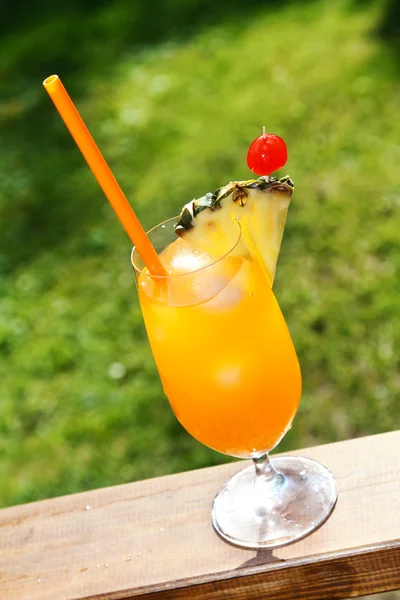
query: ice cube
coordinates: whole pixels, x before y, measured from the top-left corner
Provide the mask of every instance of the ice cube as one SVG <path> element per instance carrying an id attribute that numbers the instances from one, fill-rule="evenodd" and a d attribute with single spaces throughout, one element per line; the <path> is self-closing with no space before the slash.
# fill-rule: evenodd
<path id="1" fill-rule="evenodd" d="M 210 299 L 205 305 L 205 308 L 212 310 L 221 310 L 225 311 L 231 309 L 240 303 L 248 293 L 249 277 L 248 263 L 245 259 L 239 258 L 231 258 L 229 264 L 224 265 L 224 268 L 226 280 L 225 285 L 221 286 L 219 290 Z"/>
<path id="2" fill-rule="evenodd" d="M 195 271 L 212 263 L 213 259 L 209 254 L 191 246 L 184 239 L 178 238 L 164 250 L 161 255 L 161 259 L 169 275 L 178 275 Z"/>
<path id="3" fill-rule="evenodd" d="M 243 373 L 242 374 L 243 369 L 241 365 L 224 365 L 219 368 L 216 372 L 216 379 L 219 385 L 230 388 L 235 387 L 242 381 Z"/>
<path id="4" fill-rule="evenodd" d="M 229 256 L 216 261 L 208 254 L 202 250 L 192 246 L 183 239 L 177 238 L 161 255 L 161 259 L 170 277 L 168 281 L 168 305 L 173 306 L 192 306 L 205 303 L 220 293 L 235 276 L 243 262 L 242 258 Z"/>

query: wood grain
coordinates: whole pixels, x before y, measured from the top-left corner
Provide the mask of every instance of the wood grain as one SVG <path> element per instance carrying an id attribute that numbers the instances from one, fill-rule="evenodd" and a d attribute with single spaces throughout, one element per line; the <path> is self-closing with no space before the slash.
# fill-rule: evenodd
<path id="1" fill-rule="evenodd" d="M 257 552 L 233 547 L 222 541 L 213 531 L 210 521 L 210 509 L 213 497 L 223 483 L 244 466 L 242 462 L 83 493 L 0 510 L 0 600 L 55 600 L 202 599 L 248 600 L 301 598 L 312 600 L 327 598 L 345 598 L 400 588 L 400 431 L 385 434 L 322 446 L 290 453 L 313 457 L 330 467 L 338 479 L 339 499 L 333 515 L 319 530 L 300 542 L 274 551 Z"/>
<path id="2" fill-rule="evenodd" d="M 400 571 L 400 546 L 388 543 L 368 551 L 360 550 L 354 554 L 336 553 L 325 559 L 314 557 L 310 560 L 294 561 L 289 565 L 267 570 L 261 570 L 250 575 L 227 578 L 218 582 L 218 594 L 216 594 L 216 584 L 212 582 L 178 589 L 162 591 L 144 595 L 106 596 L 110 598 L 144 600 L 150 599 L 155 600 L 212 600 L 216 598 L 229 598 L 229 600 L 259 600 L 264 597 L 270 600 L 292 600 L 292 598 L 310 600 L 345 599 L 371 593 L 391 590 L 393 585 L 400 585 L 399 575 Z"/>

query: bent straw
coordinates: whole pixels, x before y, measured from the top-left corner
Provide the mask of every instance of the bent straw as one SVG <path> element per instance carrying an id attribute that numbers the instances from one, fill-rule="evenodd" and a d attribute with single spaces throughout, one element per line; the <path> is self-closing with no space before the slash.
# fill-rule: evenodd
<path id="1" fill-rule="evenodd" d="M 52 75 L 44 80 L 43 84 L 54 104 L 97 180 L 141 258 L 151 274 L 157 276 L 164 276 L 166 272 L 157 254 L 140 223 L 97 146 L 58 76 Z"/>

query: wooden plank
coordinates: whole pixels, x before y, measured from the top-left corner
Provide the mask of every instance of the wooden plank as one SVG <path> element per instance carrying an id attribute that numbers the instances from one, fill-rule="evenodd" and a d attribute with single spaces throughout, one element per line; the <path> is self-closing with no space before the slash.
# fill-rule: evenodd
<path id="1" fill-rule="evenodd" d="M 272 551 L 257 552 L 233 547 L 222 541 L 213 531 L 210 521 L 210 508 L 213 497 L 221 485 L 246 464 L 241 462 L 8 508 L 0 511 L 0 600 L 78 600 L 179 599 L 188 598 L 246 600 L 301 598 L 316 600 L 320 598 L 344 598 L 400 588 L 400 466 L 398 458 L 400 431 L 292 452 L 320 460 L 334 471 L 339 484 L 339 499 L 333 515 L 318 531 L 298 543 Z"/>
<path id="2" fill-rule="evenodd" d="M 212 582 L 136 596 L 129 595 L 107 596 L 107 598 L 146 600 L 211 600 L 217 598 L 229 598 L 229 600 L 259 600 L 264 597 L 270 600 L 287 600 L 300 599 L 311 600 L 342 599 L 395 589 L 399 585 L 400 559 L 400 546 L 389 542 L 368 550 L 359 550 L 355 553 L 334 553 L 327 558 L 315 557 L 298 561 L 294 560 L 286 565 L 279 564 L 268 570 L 262 567 L 250 574 L 243 576 L 233 576 L 217 582 Z M 216 585 L 218 590 L 216 595 Z"/>

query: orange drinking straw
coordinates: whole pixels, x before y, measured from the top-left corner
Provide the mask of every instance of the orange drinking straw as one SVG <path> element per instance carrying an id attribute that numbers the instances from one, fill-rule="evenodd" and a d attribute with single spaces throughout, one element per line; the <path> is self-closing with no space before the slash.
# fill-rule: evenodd
<path id="1" fill-rule="evenodd" d="M 44 80 L 43 84 L 93 173 L 113 208 L 140 256 L 151 274 L 158 276 L 167 274 L 156 252 L 106 162 L 58 76 L 52 75 Z"/>

